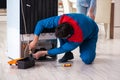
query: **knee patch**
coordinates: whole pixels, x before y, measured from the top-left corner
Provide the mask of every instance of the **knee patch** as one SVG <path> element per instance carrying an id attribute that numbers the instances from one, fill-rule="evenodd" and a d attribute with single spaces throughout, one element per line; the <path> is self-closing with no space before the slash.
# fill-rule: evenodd
<path id="1" fill-rule="evenodd" d="M 86 64 L 90 64 L 94 61 L 92 60 L 86 59 L 82 59 L 82 61 Z"/>
<path id="2" fill-rule="evenodd" d="M 92 56 L 80 56 L 82 60 L 85 64 L 92 64 L 93 60 L 94 62 L 95 56 L 90 57 Z"/>

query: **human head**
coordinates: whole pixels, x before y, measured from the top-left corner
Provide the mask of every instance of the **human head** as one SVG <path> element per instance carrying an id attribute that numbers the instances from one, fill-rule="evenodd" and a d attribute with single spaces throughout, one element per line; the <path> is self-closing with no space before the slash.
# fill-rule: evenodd
<path id="1" fill-rule="evenodd" d="M 60 24 L 59 24 L 57 28 L 55 30 L 55 36 L 58 38 L 66 38 L 70 37 L 73 33 L 73 29 L 72 25 L 68 24 L 70 23 L 65 22 Z"/>

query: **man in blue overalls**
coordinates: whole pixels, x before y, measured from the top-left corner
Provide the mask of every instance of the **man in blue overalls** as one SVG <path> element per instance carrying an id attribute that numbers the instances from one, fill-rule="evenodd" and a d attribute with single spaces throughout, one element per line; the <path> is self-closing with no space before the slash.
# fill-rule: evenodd
<path id="1" fill-rule="evenodd" d="M 37 24 L 35 28 L 34 35 L 35 35 L 33 41 L 30 43 L 29 48 L 31 49 L 35 48 L 35 44 L 36 45 L 40 34 L 43 30 L 45 28 L 56 28 L 55 31 L 55 35 L 60 41 L 60 47 L 52 49 L 45 51 L 39 51 L 32 55 L 37 59 L 42 56 L 49 55 L 55 55 L 63 53 L 65 53 L 65 55 L 58 61 L 61 62 L 66 62 L 74 58 L 73 53 L 71 51 L 78 47 L 79 47 L 80 51 L 80 57 L 85 64 L 90 64 L 94 61 L 96 54 L 96 45 L 98 37 L 98 27 L 96 23 L 91 19 L 83 14 L 72 13 L 70 14 L 63 14 L 65 15 L 51 17 L 43 20 L 40 20 Z"/>

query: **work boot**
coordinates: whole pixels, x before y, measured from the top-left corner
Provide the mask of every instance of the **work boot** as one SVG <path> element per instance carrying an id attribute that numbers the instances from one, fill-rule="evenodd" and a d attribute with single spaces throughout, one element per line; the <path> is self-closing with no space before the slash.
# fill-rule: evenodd
<path id="1" fill-rule="evenodd" d="M 63 63 L 68 61 L 69 60 L 74 59 L 73 53 L 71 52 L 66 52 L 64 56 L 60 59 L 59 58 L 59 63 Z"/>

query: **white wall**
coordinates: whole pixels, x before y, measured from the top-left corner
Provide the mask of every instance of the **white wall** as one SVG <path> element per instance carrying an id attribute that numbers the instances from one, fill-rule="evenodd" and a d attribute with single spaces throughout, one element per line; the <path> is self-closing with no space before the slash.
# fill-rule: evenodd
<path id="1" fill-rule="evenodd" d="M 119 11 L 120 7 L 120 0 L 115 0 L 115 23 L 114 21 L 115 25 L 116 26 L 120 26 L 120 9 Z"/>
<path id="2" fill-rule="evenodd" d="M 7 0 L 7 56 L 14 58 L 16 58 L 20 57 L 20 17 L 19 19 L 20 11 L 20 0 Z"/>

